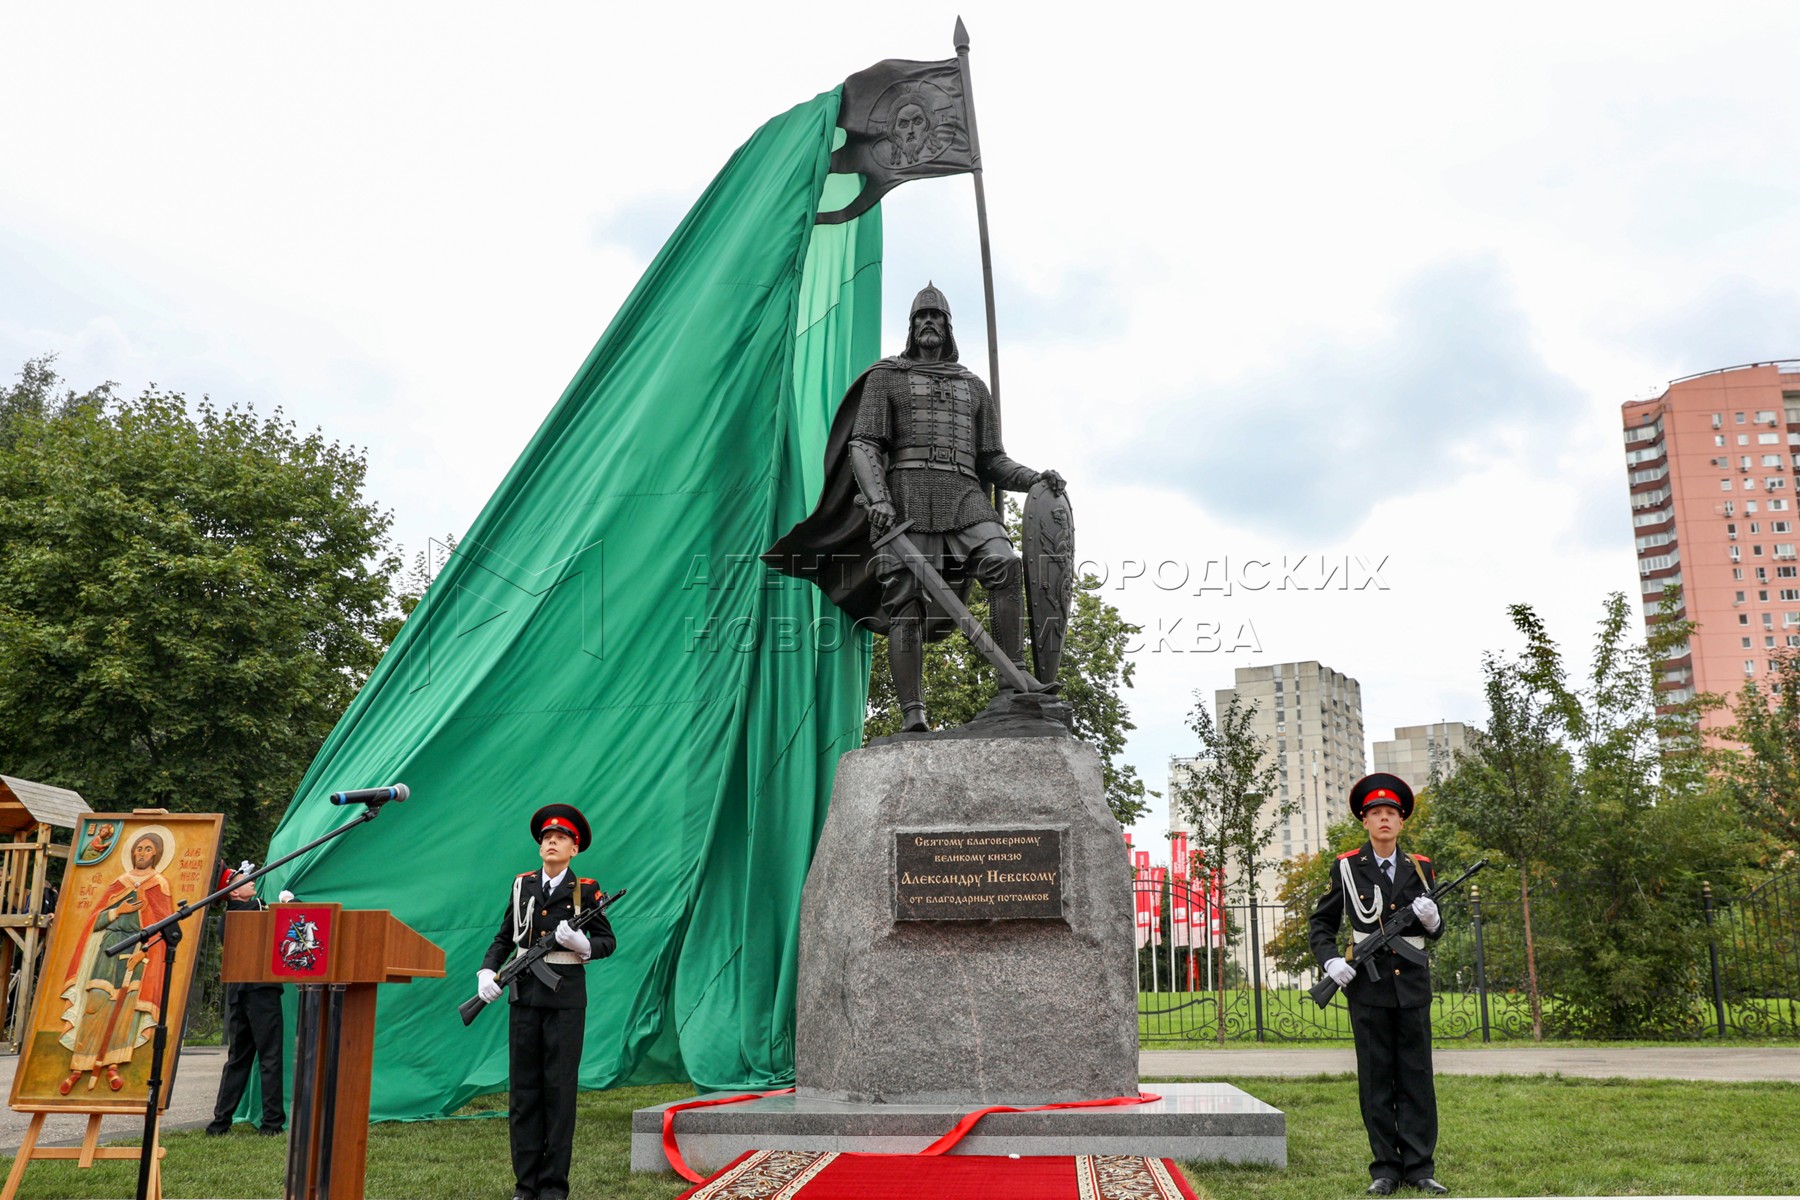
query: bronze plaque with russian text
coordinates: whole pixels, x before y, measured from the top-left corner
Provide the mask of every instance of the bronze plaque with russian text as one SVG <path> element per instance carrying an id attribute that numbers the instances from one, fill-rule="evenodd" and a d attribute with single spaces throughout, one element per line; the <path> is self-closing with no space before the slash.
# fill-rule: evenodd
<path id="1" fill-rule="evenodd" d="M 1063 915 L 1060 831 L 1055 829 L 1004 829 L 996 830 L 904 830 L 896 832 L 895 877 L 895 920 L 1061 919 Z"/>

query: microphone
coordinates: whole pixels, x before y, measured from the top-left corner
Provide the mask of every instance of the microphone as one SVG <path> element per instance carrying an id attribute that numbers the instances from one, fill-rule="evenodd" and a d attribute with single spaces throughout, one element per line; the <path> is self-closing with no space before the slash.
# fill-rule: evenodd
<path id="1" fill-rule="evenodd" d="M 408 787 L 401 782 L 389 787 L 370 788 L 333 793 L 329 798 L 332 805 L 364 804 L 373 806 L 391 802 L 404 802 L 410 794 Z"/>

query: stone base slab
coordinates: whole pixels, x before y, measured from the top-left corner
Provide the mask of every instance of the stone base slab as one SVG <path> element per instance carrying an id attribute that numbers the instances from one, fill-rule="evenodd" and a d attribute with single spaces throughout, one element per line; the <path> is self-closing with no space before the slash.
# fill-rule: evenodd
<path id="1" fill-rule="evenodd" d="M 1178 1159 L 1287 1166 L 1285 1113 L 1223 1082 L 1146 1084 L 1142 1089 L 1163 1099 L 1135 1106 L 988 1114 L 950 1153 L 970 1155 L 1022 1155 L 1125 1154 Z M 941 1104 L 870 1104 L 805 1098 L 792 1094 L 679 1113 L 675 1125 L 678 1148 L 689 1165 L 704 1176 L 714 1173 L 747 1151 L 769 1149 L 914 1154 L 949 1131 L 963 1115 L 982 1106 Z M 631 1170 L 671 1172 L 661 1142 L 662 1113 L 668 1104 L 638 1110 L 632 1115 Z"/>

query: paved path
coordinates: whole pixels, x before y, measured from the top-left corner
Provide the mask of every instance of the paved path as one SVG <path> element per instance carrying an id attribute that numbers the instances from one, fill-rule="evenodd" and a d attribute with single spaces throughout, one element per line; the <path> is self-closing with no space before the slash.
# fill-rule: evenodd
<path id="1" fill-rule="evenodd" d="M 1800 1047 L 1780 1046 L 1740 1047 L 1684 1046 L 1616 1047 L 1503 1047 L 1476 1049 L 1435 1049 L 1432 1062 L 1437 1073 L 1463 1075 L 1517 1075 L 1558 1074 L 1595 1078 L 1660 1078 L 1724 1081 L 1800 1081 Z M 1348 1048 L 1283 1048 L 1147 1051 L 1140 1055 L 1140 1073 L 1144 1078 L 1243 1076 L 1298 1076 L 1355 1072 L 1354 1051 Z"/>
<path id="2" fill-rule="evenodd" d="M 163 1129 L 187 1129 L 203 1127 L 210 1119 L 225 1058 L 222 1047 L 188 1047 L 182 1052 L 162 1124 Z M 57 1115 L 48 1118 L 39 1142 L 48 1145 L 71 1145 L 80 1143 L 88 1119 L 83 1115 Z M 0 1108 L 0 1152 L 10 1156 L 18 1150 L 31 1119 L 29 1114 L 15 1112 L 9 1108 Z M 142 1135 L 142 1114 L 134 1116 L 107 1116 L 101 1125 L 101 1137 L 104 1142 Z M 16 1055 L 0 1055 L 0 1097 L 10 1096 L 14 1074 L 19 1060 Z"/>

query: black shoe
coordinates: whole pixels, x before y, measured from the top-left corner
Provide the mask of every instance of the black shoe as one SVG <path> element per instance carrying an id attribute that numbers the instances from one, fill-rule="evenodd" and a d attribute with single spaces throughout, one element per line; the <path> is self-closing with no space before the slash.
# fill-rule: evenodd
<path id="1" fill-rule="evenodd" d="M 210 1124 L 204 1128 L 204 1136 L 213 1137 L 220 1137 L 228 1135 L 230 1131 L 230 1125 L 221 1127 Z"/>
<path id="2" fill-rule="evenodd" d="M 1410 1182 L 1412 1187 L 1432 1195 L 1442 1195 L 1448 1193 L 1449 1189 L 1435 1178 L 1428 1176 Z"/>
<path id="3" fill-rule="evenodd" d="M 1366 1190 L 1365 1195 L 1384 1196 L 1391 1195 L 1396 1189 L 1397 1181 L 1387 1177 L 1375 1177 Z"/>
<path id="4" fill-rule="evenodd" d="M 285 1135 L 285 1129 L 281 1127 L 259 1127 L 258 1130 L 259 1135 L 267 1137 L 279 1137 Z"/>
<path id="5" fill-rule="evenodd" d="M 511 1200 L 538 1200 L 532 1194 L 523 1190 L 515 1190 Z"/>

